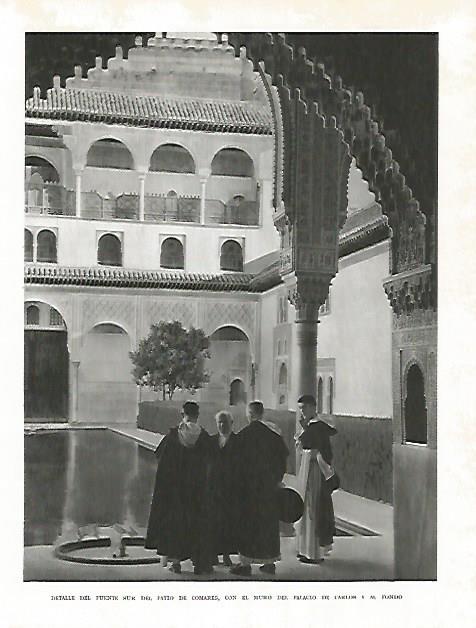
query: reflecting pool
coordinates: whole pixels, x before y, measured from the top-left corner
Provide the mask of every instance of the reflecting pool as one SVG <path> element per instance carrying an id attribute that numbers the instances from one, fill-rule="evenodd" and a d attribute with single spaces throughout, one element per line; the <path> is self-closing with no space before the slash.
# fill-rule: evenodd
<path id="1" fill-rule="evenodd" d="M 130 526 L 141 532 L 147 524 L 156 468 L 156 461 L 153 452 L 124 437 L 104 429 L 79 430 L 34 433 L 25 435 L 25 490 L 24 494 L 25 510 L 24 545 L 52 545 L 62 536 L 75 534 L 77 530 L 91 525 L 108 526 L 120 523 Z"/>

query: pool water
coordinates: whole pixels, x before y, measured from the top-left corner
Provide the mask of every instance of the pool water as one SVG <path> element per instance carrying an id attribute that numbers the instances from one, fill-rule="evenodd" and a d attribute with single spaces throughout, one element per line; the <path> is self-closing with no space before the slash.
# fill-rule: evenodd
<path id="1" fill-rule="evenodd" d="M 75 536 L 76 529 L 95 524 L 102 526 L 125 523 L 142 532 L 147 524 L 156 468 L 156 460 L 153 452 L 126 438 L 104 429 L 84 430 L 77 429 L 25 435 L 25 490 L 24 494 L 25 510 L 24 537 L 25 545 L 52 545 L 62 536 Z"/>
<path id="2" fill-rule="evenodd" d="M 78 531 L 91 534 L 88 526 L 108 527 L 118 524 L 132 529 L 140 535 L 144 533 L 147 524 L 156 471 L 156 460 L 153 452 L 124 437 L 105 429 L 71 430 L 51 431 L 25 435 L 25 486 L 24 497 L 25 507 L 24 542 L 26 546 L 41 545 L 54 545 L 60 537 L 70 540 L 78 538 Z M 376 536 L 375 532 L 337 519 L 336 536 L 346 537 L 357 536 Z"/>

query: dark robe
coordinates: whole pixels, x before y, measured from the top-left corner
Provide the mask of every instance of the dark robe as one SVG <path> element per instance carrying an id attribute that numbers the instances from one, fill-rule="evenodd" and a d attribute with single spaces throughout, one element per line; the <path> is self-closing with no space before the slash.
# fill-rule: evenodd
<path id="1" fill-rule="evenodd" d="M 280 554 L 278 488 L 286 469 L 286 459 L 289 453 L 281 436 L 259 421 L 253 421 L 238 433 L 239 474 L 240 524 L 239 553 L 253 562 L 279 560 Z"/>
<path id="2" fill-rule="evenodd" d="M 332 498 L 332 492 L 321 471 L 321 479 L 317 512 L 317 528 L 320 544 L 322 546 L 332 545 L 335 533 L 335 522 Z M 327 464 L 332 465 L 333 454 L 330 441 L 330 437 L 336 434 L 337 430 L 321 420 L 311 422 L 299 437 L 303 449 L 315 449 L 319 451 Z"/>
<path id="3" fill-rule="evenodd" d="M 146 549 L 156 549 L 158 554 L 180 560 L 191 558 L 195 566 L 210 566 L 212 557 L 209 545 L 210 535 L 206 533 L 209 526 L 208 484 L 210 468 L 211 442 L 209 434 L 203 428 L 193 447 L 185 447 L 179 440 L 177 427 L 171 429 L 161 442 L 156 451 L 158 462 L 155 485 L 149 519 L 145 545 Z"/>
<path id="4" fill-rule="evenodd" d="M 238 436 L 232 432 L 223 448 L 219 447 L 219 434 L 211 436 L 212 448 L 212 463 L 210 479 L 210 487 L 212 495 L 212 503 L 211 507 L 213 523 L 213 546 L 216 554 L 236 554 L 238 550 L 238 532 L 240 524 L 239 505 L 237 490 L 238 466 L 239 462 L 238 453 Z"/>

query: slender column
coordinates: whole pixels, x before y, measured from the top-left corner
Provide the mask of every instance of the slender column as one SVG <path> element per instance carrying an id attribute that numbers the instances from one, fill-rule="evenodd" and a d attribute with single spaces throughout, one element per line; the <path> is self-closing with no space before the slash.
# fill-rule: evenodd
<path id="1" fill-rule="evenodd" d="M 200 223 L 205 225 L 206 215 L 206 185 L 208 177 L 201 177 L 200 180 L 201 187 L 200 208 Z"/>
<path id="2" fill-rule="evenodd" d="M 71 360 L 70 365 L 70 370 L 69 374 L 70 386 L 70 422 L 76 422 L 78 419 L 78 412 L 79 400 L 78 396 L 79 382 L 79 368 L 80 362 Z"/>
<path id="3" fill-rule="evenodd" d="M 75 190 L 76 198 L 75 209 L 75 213 L 76 217 L 81 217 L 81 196 L 82 170 L 80 169 L 75 169 Z"/>
<path id="4" fill-rule="evenodd" d="M 144 222 L 145 214 L 145 185 L 146 173 L 140 173 L 139 176 L 139 220 Z"/>

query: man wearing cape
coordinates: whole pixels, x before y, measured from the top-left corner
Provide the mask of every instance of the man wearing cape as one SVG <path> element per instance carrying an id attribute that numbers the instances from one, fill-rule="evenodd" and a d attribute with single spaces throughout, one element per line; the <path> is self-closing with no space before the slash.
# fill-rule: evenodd
<path id="1" fill-rule="evenodd" d="M 257 400 L 248 405 L 248 415 L 250 424 L 238 433 L 239 476 L 240 520 L 239 549 L 241 563 L 230 569 L 233 574 L 247 576 L 251 575 L 251 563 L 261 564 L 260 570 L 269 574 L 275 574 L 275 562 L 280 559 L 279 509 L 278 490 L 286 469 L 286 459 L 289 452 L 277 427 L 263 418 L 264 413 L 263 404 Z"/>
<path id="2" fill-rule="evenodd" d="M 154 549 L 172 563 L 170 569 L 175 573 L 181 573 L 181 561 L 191 559 L 194 565 L 194 574 L 206 574 L 212 572 L 212 555 L 210 546 L 209 521 L 208 486 L 210 467 L 210 435 L 197 424 L 199 413 L 199 405 L 191 401 L 184 403 L 182 410 L 183 419 L 179 426 L 171 429 L 161 442 L 156 450 L 157 462 L 157 472 L 145 544 L 145 548 Z"/>

